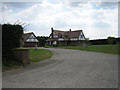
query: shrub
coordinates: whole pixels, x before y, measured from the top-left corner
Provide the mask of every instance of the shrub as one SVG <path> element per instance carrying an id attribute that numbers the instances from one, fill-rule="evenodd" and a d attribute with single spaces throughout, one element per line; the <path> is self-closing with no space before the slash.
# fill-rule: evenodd
<path id="1" fill-rule="evenodd" d="M 90 38 L 85 38 L 85 42 L 87 45 L 91 45 L 91 43 L 89 39 Z"/>
<path id="2" fill-rule="evenodd" d="M 48 41 L 47 43 L 46 41 L 45 46 L 49 46 Z"/>
<path id="3" fill-rule="evenodd" d="M 58 41 L 57 44 L 58 47 L 61 46 L 60 43 L 60 41 Z"/>
<path id="4" fill-rule="evenodd" d="M 114 37 L 109 36 L 107 39 L 109 44 L 113 44 L 116 40 L 116 38 Z"/>
<path id="5" fill-rule="evenodd" d="M 46 48 L 50 48 L 50 46 L 43 46 Z"/>

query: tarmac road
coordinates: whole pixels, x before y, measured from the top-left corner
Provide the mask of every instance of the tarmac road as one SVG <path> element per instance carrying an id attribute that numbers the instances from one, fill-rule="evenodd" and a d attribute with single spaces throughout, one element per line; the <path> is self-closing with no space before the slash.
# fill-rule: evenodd
<path id="1" fill-rule="evenodd" d="M 118 55 L 111 54 L 107 54 L 94 52 L 83 51 L 77 50 L 61 49 L 49 48 L 49 50 L 53 51 L 54 55 L 49 59 L 45 60 L 35 64 L 30 65 L 25 68 L 24 68 L 3 73 L 3 77 L 2 82 L 3 88 L 117 88 L 118 86 Z"/>

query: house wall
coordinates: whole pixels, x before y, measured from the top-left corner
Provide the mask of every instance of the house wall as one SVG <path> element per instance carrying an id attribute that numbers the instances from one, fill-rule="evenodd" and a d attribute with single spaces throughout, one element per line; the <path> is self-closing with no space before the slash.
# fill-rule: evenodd
<path id="1" fill-rule="evenodd" d="M 60 41 L 60 45 L 63 46 L 67 46 L 65 45 L 70 46 L 68 45 L 73 46 L 78 46 L 83 44 L 85 42 L 83 41 L 79 41 L 81 40 L 77 41 L 66 41 L 66 42 L 64 41 Z"/>
<path id="2" fill-rule="evenodd" d="M 24 47 L 35 47 L 35 45 L 39 46 L 37 45 L 40 43 L 36 42 L 25 42 L 24 45 Z"/>
<path id="3" fill-rule="evenodd" d="M 82 44 L 81 41 L 72 41 L 71 40 L 70 45 L 74 46 L 78 46 Z"/>

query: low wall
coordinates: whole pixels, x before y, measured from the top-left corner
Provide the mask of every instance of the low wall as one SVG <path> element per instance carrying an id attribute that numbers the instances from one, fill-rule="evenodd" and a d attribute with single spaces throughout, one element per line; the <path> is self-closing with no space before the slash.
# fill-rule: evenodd
<path id="1" fill-rule="evenodd" d="M 29 64 L 30 63 L 29 54 L 29 49 L 14 49 L 13 52 L 16 60 L 24 65 Z"/>

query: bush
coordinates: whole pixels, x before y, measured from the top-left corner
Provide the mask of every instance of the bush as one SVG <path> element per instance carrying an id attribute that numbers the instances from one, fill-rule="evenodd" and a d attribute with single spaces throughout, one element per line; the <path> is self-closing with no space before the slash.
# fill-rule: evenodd
<path id="1" fill-rule="evenodd" d="M 49 45 L 47 41 L 45 44 L 45 46 L 48 46 Z"/>
<path id="2" fill-rule="evenodd" d="M 57 44 L 58 47 L 61 46 L 60 43 L 60 41 L 58 41 Z"/>
<path id="3" fill-rule="evenodd" d="M 43 46 L 46 48 L 50 48 L 50 46 Z"/>
<path id="4" fill-rule="evenodd" d="M 91 45 L 91 43 L 89 39 L 90 38 L 85 38 L 85 42 L 87 45 Z"/>
<path id="5" fill-rule="evenodd" d="M 116 38 L 114 37 L 109 36 L 107 39 L 109 44 L 113 44 L 116 40 Z"/>

